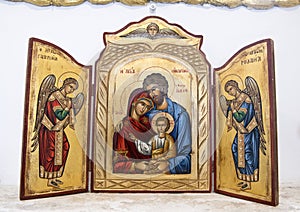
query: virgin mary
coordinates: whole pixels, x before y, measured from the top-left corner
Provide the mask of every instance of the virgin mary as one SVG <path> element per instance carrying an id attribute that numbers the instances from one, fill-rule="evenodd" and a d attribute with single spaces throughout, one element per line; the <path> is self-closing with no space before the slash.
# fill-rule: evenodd
<path id="1" fill-rule="evenodd" d="M 118 173 L 143 173 L 147 168 L 147 161 L 151 159 L 151 155 L 146 155 L 139 152 L 132 137 L 136 138 L 143 141 L 147 141 L 154 136 L 151 127 L 149 119 L 144 115 L 154 107 L 154 105 L 148 93 L 142 89 L 135 89 L 131 94 L 129 98 L 127 110 L 127 115 L 122 121 L 122 127 L 120 131 L 114 133 L 113 140 L 113 148 L 114 152 L 113 157 L 113 172 Z"/>

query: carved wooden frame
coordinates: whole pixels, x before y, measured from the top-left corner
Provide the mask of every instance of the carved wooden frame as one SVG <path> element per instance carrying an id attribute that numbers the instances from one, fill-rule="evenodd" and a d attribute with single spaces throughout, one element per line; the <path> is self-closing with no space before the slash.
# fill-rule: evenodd
<path id="1" fill-rule="evenodd" d="M 211 189 L 211 162 L 210 158 L 211 154 L 210 145 L 211 134 L 210 127 L 210 101 L 209 97 L 210 93 L 209 85 L 210 79 L 209 70 L 210 66 L 206 60 L 204 54 L 199 50 L 202 42 L 202 36 L 195 36 L 187 32 L 178 25 L 167 23 L 164 19 L 157 17 L 148 17 L 137 23 L 131 23 L 118 32 L 112 33 L 105 33 L 104 36 L 106 47 L 96 64 L 96 78 L 95 111 L 93 152 L 92 181 L 92 191 L 99 192 L 118 192 L 122 191 L 147 192 L 181 192 L 185 191 L 192 192 L 209 192 Z M 198 171 L 193 170 L 193 178 L 185 174 L 158 176 L 151 176 L 143 174 L 139 176 L 127 174 L 120 176 L 109 171 L 111 153 L 111 135 L 108 128 L 111 125 L 110 110 L 113 94 L 109 92 L 110 84 L 114 81 L 109 79 L 112 75 L 113 70 L 128 63 L 128 60 L 147 58 L 147 57 L 164 58 L 185 63 L 195 72 L 194 76 L 196 79 L 194 87 L 197 94 L 197 100 L 194 104 L 196 118 L 192 117 L 192 125 L 196 128 L 193 132 L 196 136 L 193 142 L 193 156 L 192 162 Z M 190 45 L 177 45 L 174 40 L 170 43 L 163 40 L 161 44 L 149 39 L 138 40 L 138 42 L 126 43 L 120 37 L 130 31 L 142 26 L 146 26 L 150 23 L 156 23 L 165 27 L 170 27 L 181 35 L 185 35 L 195 42 Z"/>

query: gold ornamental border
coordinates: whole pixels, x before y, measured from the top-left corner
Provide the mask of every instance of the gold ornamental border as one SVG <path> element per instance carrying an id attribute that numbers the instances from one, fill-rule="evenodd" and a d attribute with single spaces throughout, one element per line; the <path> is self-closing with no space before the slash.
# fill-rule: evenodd
<path id="1" fill-rule="evenodd" d="M 81 4 L 85 2 L 89 2 L 92 4 L 103 5 L 116 2 L 120 2 L 127 5 L 131 6 L 140 5 L 145 5 L 152 2 L 163 3 L 180 3 L 180 2 L 193 5 L 200 5 L 209 4 L 214 6 L 218 6 L 232 8 L 243 6 L 250 8 L 257 9 L 269 9 L 275 7 L 294 7 L 300 4 L 300 0 L 156 0 L 152 1 L 146 0 L 6 0 L 13 2 L 25 2 L 33 4 L 39 6 L 75 6 Z"/>

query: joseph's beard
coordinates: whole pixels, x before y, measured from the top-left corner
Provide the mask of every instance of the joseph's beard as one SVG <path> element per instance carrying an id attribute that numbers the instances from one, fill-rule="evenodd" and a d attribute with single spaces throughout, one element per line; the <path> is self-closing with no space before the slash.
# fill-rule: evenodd
<path id="1" fill-rule="evenodd" d="M 165 95 L 158 95 L 153 97 L 153 102 L 154 100 L 155 104 L 159 105 L 163 104 Z"/>

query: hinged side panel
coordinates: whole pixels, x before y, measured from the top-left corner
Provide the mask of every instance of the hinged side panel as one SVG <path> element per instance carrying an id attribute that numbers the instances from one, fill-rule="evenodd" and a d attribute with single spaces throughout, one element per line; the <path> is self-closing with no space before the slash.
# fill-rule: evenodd
<path id="1" fill-rule="evenodd" d="M 26 89 L 24 118 L 21 182 L 20 199 L 28 199 L 61 195 L 88 191 L 88 170 L 89 130 L 90 109 L 89 109 L 91 89 L 90 87 L 91 79 L 91 67 L 87 67 L 80 64 L 66 52 L 60 48 L 48 42 L 35 38 L 31 38 L 29 42 L 28 61 L 26 80 Z"/>
<path id="2" fill-rule="evenodd" d="M 215 157 L 215 191 L 223 194 L 271 205 L 278 205 L 277 137 L 276 104 L 274 64 L 273 45 L 272 40 L 266 39 L 250 45 L 242 49 L 238 52 L 222 67 L 214 70 L 215 96 L 215 144 L 216 148 Z"/>

